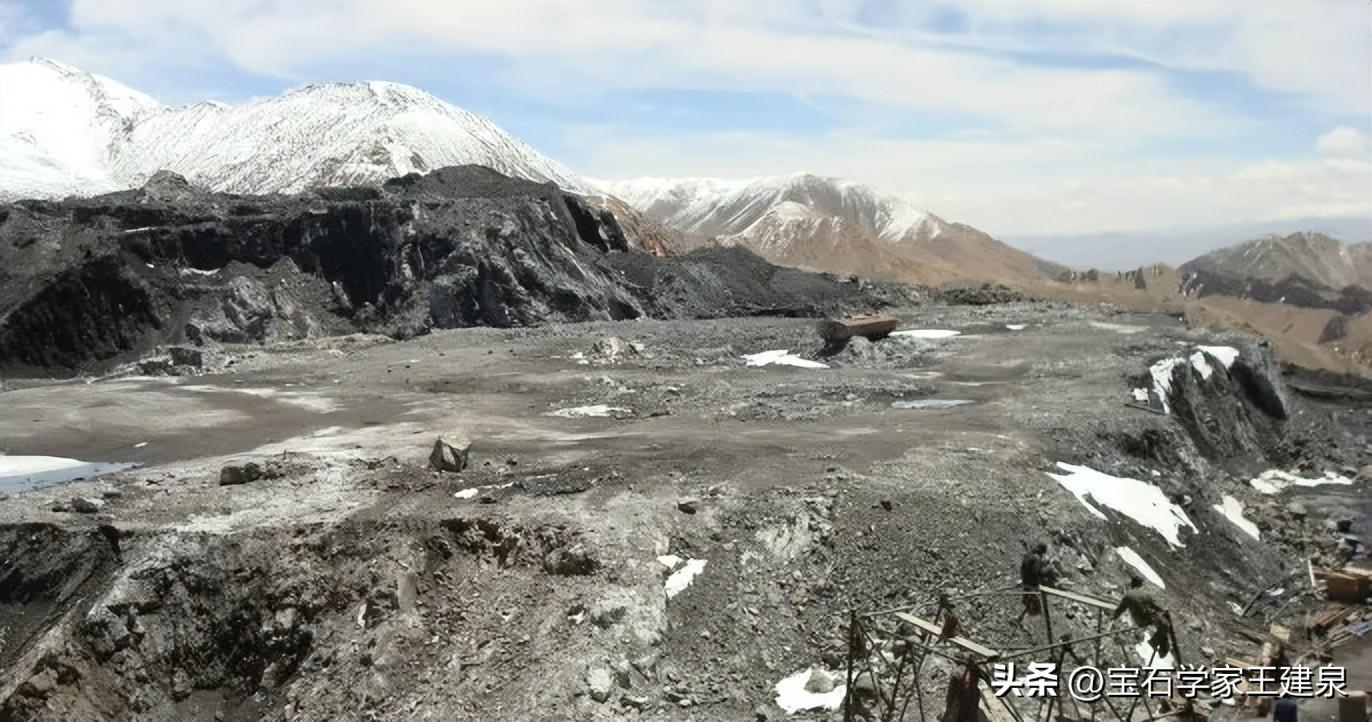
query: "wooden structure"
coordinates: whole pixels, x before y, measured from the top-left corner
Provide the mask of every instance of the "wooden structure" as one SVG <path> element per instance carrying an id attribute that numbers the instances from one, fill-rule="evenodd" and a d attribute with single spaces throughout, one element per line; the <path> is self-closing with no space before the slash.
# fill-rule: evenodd
<path id="1" fill-rule="evenodd" d="M 852 316 L 839 319 L 827 319 L 819 323 L 818 333 L 827 343 L 834 344 L 846 341 L 855 336 L 861 336 L 873 340 L 884 338 L 897 328 L 898 320 L 889 314 L 871 314 L 873 315 Z"/>
<path id="2" fill-rule="evenodd" d="M 1111 629 L 1115 602 L 1052 587 L 1022 590 L 1018 586 L 951 597 L 940 595 L 931 620 L 920 616 L 919 604 L 861 614 L 853 611 L 848 628 L 847 685 L 842 707 L 845 722 L 876 721 L 882 722 L 931 721 L 942 719 L 944 696 L 935 694 L 935 709 L 927 706 L 921 683 L 921 669 L 928 656 L 940 657 L 977 672 L 981 685 L 980 718 L 996 722 L 1029 722 L 1033 720 L 1133 720 L 1137 710 L 1146 715 L 1145 719 L 1181 718 L 1180 709 L 1167 713 L 1153 708 L 1146 696 L 1134 699 L 1130 705 L 1106 696 L 1092 703 L 1076 701 L 1064 688 L 1069 668 L 1091 665 L 1101 668 L 1110 666 L 1106 643 L 1114 643 L 1114 660 L 1132 657 L 1133 637 L 1125 645 L 1125 635 L 1136 635 L 1141 628 L 1131 625 Z M 945 627 L 954 599 L 998 595 L 1014 598 L 1027 594 L 1038 596 L 1047 644 L 1029 648 L 1013 648 L 974 640 L 961 630 L 962 619 Z M 990 691 L 992 664 L 1025 659 L 1032 661 L 1052 660 L 1060 671 L 1058 696 L 1039 700 L 1038 715 L 1030 717 Z M 1053 603 L 1069 602 L 1084 606 L 1095 619 L 1096 633 L 1078 639 L 1053 636 Z M 1173 654 L 1179 656 L 1179 648 L 1173 637 Z M 947 627 L 958 630 L 945 637 Z M 1006 608 L 1019 609 L 1017 603 Z"/>

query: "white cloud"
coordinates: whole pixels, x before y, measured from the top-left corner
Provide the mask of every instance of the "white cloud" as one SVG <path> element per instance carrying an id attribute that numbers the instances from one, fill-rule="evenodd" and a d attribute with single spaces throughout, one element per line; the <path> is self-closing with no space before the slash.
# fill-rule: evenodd
<path id="1" fill-rule="evenodd" d="M 466 53 L 496 54 L 508 63 L 503 80 L 528 92 L 551 96 L 639 88 L 784 92 L 870 103 L 893 112 L 926 111 L 967 114 L 1015 132 L 1045 131 L 1146 136 L 1216 133 L 1240 121 L 1220 106 L 1180 95 L 1157 73 L 1141 70 L 1033 66 L 1002 57 L 891 38 L 853 33 L 803 18 L 794 5 L 616 3 L 614 13 L 595 12 L 571 3 L 202 3 L 186 4 L 73 0 L 70 31 L 48 32 L 10 45 L 9 55 L 53 54 L 105 74 L 137 81 L 129 76 L 149 67 L 164 71 L 168 58 L 194 63 L 216 55 L 257 74 L 305 78 L 338 59 L 399 50 L 451 55 Z"/>
<path id="2" fill-rule="evenodd" d="M 1316 141 L 1315 148 L 1321 153 L 1329 155 L 1360 156 L 1366 157 L 1370 147 L 1368 136 L 1357 129 L 1345 126 L 1340 126 L 1320 136 Z"/>
<path id="3" fill-rule="evenodd" d="M 1321 217 L 1372 216 L 1372 163 L 1345 158 L 1251 161 L 1194 156 L 1145 159 L 1105 141 L 1067 137 L 1003 141 L 924 141 L 880 139 L 855 133 L 831 133 L 817 136 L 740 133 L 720 133 L 672 137 L 631 137 L 621 128 L 593 128 L 574 132 L 579 157 L 566 159 L 595 177 L 624 178 L 653 175 L 665 167 L 682 176 L 754 177 L 801 170 L 862 180 L 882 191 L 897 194 L 948 219 L 967 223 L 995 235 L 1066 234 L 1110 230 L 1126 230 Z"/>
<path id="4" fill-rule="evenodd" d="M 1315 149 L 1327 156 L 1264 158 L 1251 142 L 1238 152 L 1224 146 L 1258 127 L 1276 138 L 1287 132 L 1268 108 L 1298 101 L 1301 114 L 1328 128 L 1372 115 L 1372 4 L 1363 2 L 979 2 L 950 6 L 967 21 L 955 33 L 935 29 L 939 4 L 620 2 L 610 5 L 505 2 L 169 3 L 73 0 L 67 29 L 36 32 L 15 7 L 0 0 L 0 52 L 11 57 L 45 53 L 157 93 L 169 76 L 194 77 L 195 69 L 223 65 L 294 82 L 359 79 L 331 77 L 339 62 L 398 55 L 427 57 L 433 73 L 463 73 L 472 57 L 498 69 L 485 81 L 507 93 L 567 104 L 622 90 L 704 90 L 778 94 L 804 98 L 840 118 L 840 129 L 808 134 L 729 132 L 676 134 L 651 128 L 608 125 L 569 128 L 560 160 L 587 176 L 755 176 L 801 170 L 853 178 L 908 197 L 924 208 L 997 234 L 1067 233 L 1319 216 L 1372 215 L 1372 170 L 1365 133 L 1343 125 L 1319 138 Z M 886 137 L 870 130 L 928 116 L 965 118 L 965 127 L 938 137 Z M 1194 73 L 1237 93 L 1185 93 L 1179 79 Z M 1209 145 L 1164 154 L 1154 141 L 1201 139 Z M 1248 85 L 1282 94 L 1255 101 Z M 1052 57 L 1058 63 L 1024 63 L 1024 55 Z M 878 24 L 863 15 L 874 8 L 885 15 Z M 1135 62 L 1098 63 L 1103 56 Z"/>
<path id="5" fill-rule="evenodd" d="M 1372 3 L 1342 0 L 1299 2 L 1251 2 L 1244 0 L 1212 0 L 1205 2 L 1156 2 L 1149 0 L 1113 0 L 1109 2 L 1082 2 L 1078 0 L 1042 0 L 1034 2 L 980 2 L 957 6 L 968 14 L 969 27 L 957 39 L 966 44 L 1030 51 L 1120 54 L 1180 70 L 1235 72 L 1261 88 L 1297 94 L 1315 106 L 1328 111 L 1367 115 L 1372 106 Z M 911 4 L 918 13 L 922 5 Z"/>

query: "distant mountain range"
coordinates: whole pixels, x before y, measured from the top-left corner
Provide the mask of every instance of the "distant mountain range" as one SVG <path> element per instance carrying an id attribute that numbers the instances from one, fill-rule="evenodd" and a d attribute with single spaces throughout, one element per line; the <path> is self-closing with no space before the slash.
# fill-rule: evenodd
<path id="1" fill-rule="evenodd" d="M 410 86 L 381 82 L 316 84 L 234 106 L 209 101 L 174 109 L 114 81 L 49 59 L 0 65 L 0 199 L 96 194 L 138 186 L 159 170 L 171 170 L 210 190 L 251 194 L 292 193 L 318 186 L 378 185 L 391 178 L 453 165 L 479 164 L 513 177 L 552 183 L 617 216 L 632 247 L 663 255 L 708 245 L 745 247 L 776 264 L 926 284 L 967 281 L 1004 283 L 1036 295 L 1118 303 L 1125 306 L 1186 308 L 1228 325 L 1249 325 L 1275 337 L 1372 360 L 1372 345 L 1363 344 L 1358 329 L 1369 325 L 1365 289 L 1372 287 L 1372 244 L 1347 245 L 1317 232 L 1268 236 L 1200 255 L 1176 268 L 1155 265 L 1126 273 L 1084 272 L 1046 261 L 972 227 L 956 223 L 856 182 L 804 173 L 742 180 L 706 178 L 597 181 L 579 176 L 483 118 Z"/>
<path id="2" fill-rule="evenodd" d="M 1279 282 L 1295 276 L 1329 289 L 1340 289 L 1347 286 L 1360 286 L 1372 288 L 1372 243 L 1347 244 L 1325 235 L 1311 232 L 1299 232 L 1286 235 L 1270 235 L 1204 254 L 1182 265 L 1181 270 L 1191 273 L 1207 272 L 1239 278 Z"/>
<path id="3" fill-rule="evenodd" d="M 947 221 L 900 198 L 882 195 L 864 185 L 846 180 L 802 173 L 737 181 L 711 178 L 670 179 L 652 178 L 598 184 L 659 223 L 715 244 L 744 246 L 775 263 L 923 283 L 965 280 L 992 280 L 1021 283 L 1037 281 L 1059 269 L 971 227 Z"/>

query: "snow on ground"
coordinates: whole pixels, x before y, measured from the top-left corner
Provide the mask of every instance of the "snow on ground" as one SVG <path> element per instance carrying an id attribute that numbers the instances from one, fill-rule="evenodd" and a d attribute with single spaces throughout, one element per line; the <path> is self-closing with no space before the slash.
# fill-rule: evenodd
<path id="1" fill-rule="evenodd" d="M 907 337 L 925 339 L 942 339 L 954 337 L 960 335 L 961 331 L 938 329 L 910 329 L 893 331 L 889 336 L 902 337 Z"/>
<path id="2" fill-rule="evenodd" d="M 1020 331 L 1025 329 L 1028 325 L 1020 323 L 1022 324 L 1005 324 L 1005 326 L 1008 330 L 1015 331 Z"/>
<path id="3" fill-rule="evenodd" d="M 1227 346 L 1212 346 L 1202 345 L 1197 347 L 1200 350 L 1221 361 L 1226 369 L 1231 368 L 1240 353 L 1238 349 Z"/>
<path id="4" fill-rule="evenodd" d="M 681 564 L 683 560 L 680 556 L 672 554 L 668 554 L 666 555 L 658 556 L 657 561 L 669 570 L 670 570 Z"/>
<path id="5" fill-rule="evenodd" d="M 1109 519 L 1092 502 L 1112 509 L 1155 531 L 1175 547 L 1185 546 L 1180 539 L 1180 530 L 1184 525 L 1194 532 L 1198 529 L 1181 508 L 1171 503 L 1161 489 L 1146 482 L 1123 477 L 1115 477 L 1087 467 L 1058 462 L 1056 466 L 1067 473 L 1060 474 L 1045 472 L 1074 495 L 1092 514 L 1102 519 Z"/>
<path id="6" fill-rule="evenodd" d="M 47 456 L 18 456 L 0 455 L 0 478 L 15 476 L 22 476 L 82 466 L 86 463 L 75 459 Z"/>
<path id="7" fill-rule="evenodd" d="M 694 559 L 688 559 L 682 566 L 671 574 L 665 582 L 664 588 L 668 598 L 672 598 L 690 586 L 696 576 L 702 572 L 708 560 Z"/>
<path id="8" fill-rule="evenodd" d="M 1253 488 L 1261 493 L 1272 495 L 1280 492 L 1292 486 L 1313 487 L 1324 485 L 1351 485 L 1353 480 L 1333 472 L 1325 471 L 1322 477 L 1308 478 L 1303 478 L 1281 470 L 1272 469 L 1263 472 L 1255 479 L 1250 480 L 1250 484 Z"/>
<path id="9" fill-rule="evenodd" d="M 1191 364 L 1200 374 L 1203 379 L 1209 379 L 1213 372 L 1213 370 L 1209 364 L 1206 355 L 1200 351 L 1196 351 L 1190 357 Z"/>
<path id="10" fill-rule="evenodd" d="M 748 366 L 787 365 L 796 367 L 821 369 L 828 368 L 827 364 L 803 358 L 790 353 L 789 349 L 777 349 L 742 356 Z"/>
<path id="11" fill-rule="evenodd" d="M 1226 346 L 1198 346 L 1196 351 L 1187 358 L 1180 357 L 1163 359 L 1153 364 L 1149 369 L 1154 383 L 1154 390 L 1161 399 L 1164 411 L 1170 414 L 1170 403 L 1168 398 L 1175 370 L 1180 366 L 1184 367 L 1188 362 L 1206 381 L 1210 378 L 1214 370 L 1209 361 L 1210 357 L 1220 361 L 1226 369 L 1230 368 L 1239 355 L 1239 350 Z"/>
<path id="12" fill-rule="evenodd" d="M 633 414 L 632 410 L 624 407 L 614 407 L 602 404 L 565 408 L 549 412 L 544 415 L 565 418 L 606 417 L 618 414 Z"/>
<path id="13" fill-rule="evenodd" d="M 1161 589 L 1166 589 L 1166 584 L 1157 572 L 1136 552 L 1131 547 L 1125 546 L 1114 548 L 1117 555 L 1139 573 L 1142 577 Z"/>
<path id="14" fill-rule="evenodd" d="M 84 478 L 90 478 L 126 470 L 139 465 L 132 463 L 117 463 L 87 462 L 63 457 L 6 455 L 0 453 L 0 491 L 22 491 Z"/>
<path id="15" fill-rule="evenodd" d="M 1191 364 L 1201 375 L 1203 379 L 1209 379 L 1213 372 L 1208 359 L 1213 358 L 1220 361 L 1226 369 L 1230 368 L 1239 355 L 1239 351 L 1235 348 L 1224 346 L 1197 346 L 1198 350 L 1191 354 L 1190 359 Z"/>
<path id="16" fill-rule="evenodd" d="M 1170 405 L 1168 397 L 1170 393 L 1173 372 L 1175 368 L 1183 360 L 1175 358 L 1169 358 L 1158 361 L 1149 368 L 1154 384 L 1154 391 L 1161 400 L 1165 412 L 1170 413 Z"/>
<path id="17" fill-rule="evenodd" d="M 498 490 L 508 488 L 515 483 L 512 481 L 504 484 L 489 485 L 474 487 L 461 490 L 453 494 L 454 498 L 461 499 L 470 499 L 487 490 Z"/>
<path id="18" fill-rule="evenodd" d="M 1212 505 L 1214 509 L 1243 531 L 1254 539 L 1260 539 L 1260 532 L 1256 524 L 1246 518 L 1243 513 L 1243 506 L 1237 499 L 1229 495 L 1224 495 L 1221 504 Z"/>
<path id="19" fill-rule="evenodd" d="M 775 685 L 776 705 L 790 715 L 801 711 L 818 709 L 837 710 L 842 704 L 846 689 L 846 684 L 837 684 L 831 692 L 821 693 L 808 692 L 805 688 L 814 668 L 806 668 L 786 677 Z"/>
<path id="20" fill-rule="evenodd" d="M 973 401 L 962 399 L 917 399 L 915 400 L 902 400 L 892 402 L 891 407 L 898 409 L 945 409 L 974 403 Z"/>
<path id="21" fill-rule="evenodd" d="M 1135 401 L 1141 403 L 1147 403 L 1149 400 L 1149 391 L 1145 388 L 1140 387 L 1132 389 L 1132 396 Z"/>

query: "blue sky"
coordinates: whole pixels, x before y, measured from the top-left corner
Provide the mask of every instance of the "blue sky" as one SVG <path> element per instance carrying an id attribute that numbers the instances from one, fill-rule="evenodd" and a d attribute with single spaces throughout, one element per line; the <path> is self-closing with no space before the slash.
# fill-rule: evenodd
<path id="1" fill-rule="evenodd" d="M 116 79 L 173 105 L 209 98 L 235 103 L 309 82 L 376 79 L 409 83 L 486 116 L 583 175 L 599 178 L 651 176 L 753 176 L 805 171 L 852 178 L 1004 237 L 1328 218 L 1372 222 L 1372 4 L 1364 2 L 979 2 L 975 3 L 807 2 L 428 3 L 5 1 L 0 4 L 0 55 L 9 60 L 43 54 Z"/>

